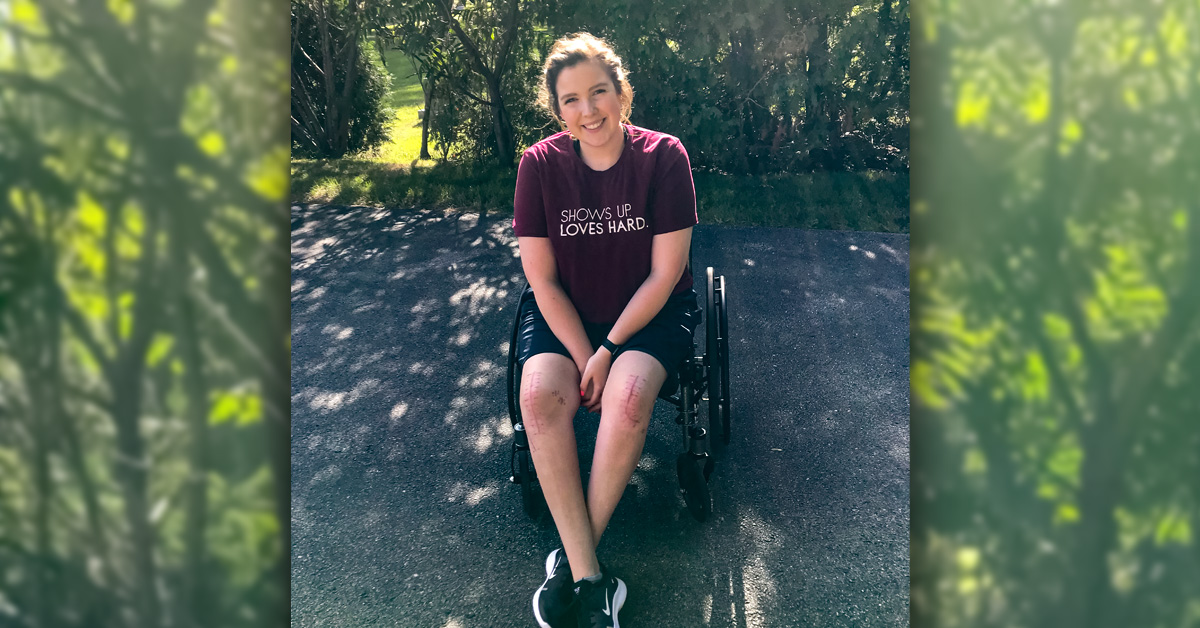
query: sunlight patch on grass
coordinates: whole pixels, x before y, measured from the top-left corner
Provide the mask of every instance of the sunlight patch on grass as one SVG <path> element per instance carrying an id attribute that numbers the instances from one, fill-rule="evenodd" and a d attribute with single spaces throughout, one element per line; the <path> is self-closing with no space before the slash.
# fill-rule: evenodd
<path id="1" fill-rule="evenodd" d="M 359 158 L 376 162 L 412 165 L 420 153 L 422 125 L 418 112 L 424 105 L 424 94 L 412 64 L 408 58 L 399 50 L 387 50 L 385 54 L 387 61 L 387 69 L 392 76 L 392 85 L 387 98 L 387 105 L 394 110 L 393 118 L 387 126 L 387 140 L 376 149 L 362 153 Z"/>
<path id="2" fill-rule="evenodd" d="M 318 181 L 306 195 L 305 200 L 309 202 L 317 202 L 326 203 L 331 202 L 341 196 L 342 186 L 336 177 L 325 177 Z"/>

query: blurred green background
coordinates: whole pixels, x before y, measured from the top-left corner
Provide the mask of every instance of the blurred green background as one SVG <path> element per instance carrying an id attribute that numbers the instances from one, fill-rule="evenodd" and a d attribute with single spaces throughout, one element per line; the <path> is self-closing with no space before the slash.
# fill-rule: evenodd
<path id="1" fill-rule="evenodd" d="M 106 1 L 9 0 L 0 3 L 0 625 L 25 627 L 283 626 L 288 618 L 288 270 L 287 19 L 283 4 L 226 0 Z"/>
<path id="2" fill-rule="evenodd" d="M 260 626 L 287 622 L 288 344 L 287 254 L 289 22 L 282 3 L 6 0 L 0 6 L 0 624 L 18 626 Z M 1198 308 L 1200 109 L 1195 106 L 1200 65 L 1200 6 L 1193 1 L 919 1 L 912 10 L 912 622 L 921 626 L 1200 626 L 1200 551 L 1195 538 L 1200 471 Z M 502 175 L 469 163 L 408 162 L 382 151 L 374 156 L 291 162 L 293 196 L 352 202 L 353 182 L 422 171 L 423 181 L 393 185 L 395 203 L 437 200 L 439 182 L 477 176 L 474 196 L 440 201 L 489 207 L 486 194 L 512 194 Z M 746 197 L 768 180 L 784 199 L 821 188 L 798 174 L 767 169 L 732 186 L 697 173 L 698 193 Z M 631 66 L 642 38 L 670 48 L 655 25 L 631 22 L 621 44 Z M 570 7 L 599 30 L 627 5 Z M 364 50 L 388 50 L 387 80 L 401 76 L 404 59 L 385 43 L 366 41 Z M 400 129 L 384 115 L 391 143 L 411 152 L 414 123 Z M 805 22 L 813 24 L 846 7 L 817 2 Z M 412 108 L 412 84 L 382 109 Z M 662 97 L 637 100 L 635 114 L 655 115 Z M 632 76 L 637 90 L 657 72 L 646 66 Z M 693 91 L 706 85 L 706 65 L 697 66 Z"/>
<path id="3" fill-rule="evenodd" d="M 1076 0 L 1001 0 L 988 3 L 927 0 L 913 6 L 912 443 L 912 619 L 919 626 L 1200 626 L 1200 547 L 1195 539 L 1200 491 L 1200 353 L 1197 349 L 1200 296 L 1200 216 L 1198 212 L 1200 5 L 1193 0 L 1083 2 Z"/>
<path id="4" fill-rule="evenodd" d="M 857 0 L 754 0 L 750 2 L 524 0 L 452 3 L 445 0 L 366 0 L 351 2 L 292 1 L 292 200 L 300 202 L 511 212 L 516 165 L 524 148 L 562 129 L 536 102 L 544 59 L 555 39 L 580 30 L 606 38 L 622 58 L 634 90 L 632 123 L 678 136 L 690 152 L 701 222 L 710 223 L 902 232 L 908 231 L 908 40 L 908 0 L 865 2 Z"/>

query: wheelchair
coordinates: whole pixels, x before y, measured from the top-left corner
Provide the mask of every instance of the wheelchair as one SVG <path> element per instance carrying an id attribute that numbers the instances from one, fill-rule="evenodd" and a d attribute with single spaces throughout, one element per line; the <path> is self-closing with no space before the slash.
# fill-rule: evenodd
<path id="1" fill-rule="evenodd" d="M 724 275 L 715 275 L 713 267 L 708 267 L 704 315 L 705 339 L 704 353 L 697 355 L 694 338 L 691 358 L 686 358 L 676 374 L 669 377 L 657 397 L 670 403 L 677 409 L 676 422 L 681 428 L 683 450 L 677 457 L 677 478 L 687 509 L 696 520 L 704 522 L 711 513 L 712 505 L 708 482 L 714 468 L 714 460 L 730 441 L 730 407 L 727 291 Z M 519 485 L 524 512 L 532 519 L 537 519 L 546 506 L 533 464 L 521 414 L 519 395 L 522 369 L 516 357 L 521 308 L 528 294 L 523 289 L 518 300 L 509 351 L 507 385 L 509 415 L 514 435 L 510 459 L 511 483 Z M 707 428 L 702 423 L 699 412 L 702 401 L 707 401 L 706 416 Z"/>

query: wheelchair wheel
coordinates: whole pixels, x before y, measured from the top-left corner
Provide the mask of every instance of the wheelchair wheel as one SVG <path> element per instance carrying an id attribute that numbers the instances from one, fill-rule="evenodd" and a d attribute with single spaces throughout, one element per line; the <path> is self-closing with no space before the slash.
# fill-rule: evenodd
<path id="1" fill-rule="evenodd" d="M 722 419 L 721 400 L 725 394 L 722 385 L 723 365 L 721 358 L 719 335 L 719 302 L 720 294 L 717 287 L 717 281 L 712 267 L 708 267 L 705 317 L 706 329 L 705 357 L 707 364 L 707 382 L 709 434 L 710 452 L 717 453 L 723 444 L 728 442 L 728 429 Z"/>
<path id="2" fill-rule="evenodd" d="M 523 510 L 532 519 L 538 519 L 545 506 L 544 496 L 537 481 L 528 445 L 527 437 L 524 431 L 519 401 L 521 370 L 517 357 L 517 345 L 520 321 L 521 306 L 525 300 L 525 292 L 522 288 L 521 296 L 518 300 L 509 348 L 507 382 L 509 417 L 514 430 L 514 438 L 512 456 L 512 482 L 520 485 Z"/>
<path id="3" fill-rule="evenodd" d="M 707 481 L 712 471 L 713 465 L 711 457 L 698 457 L 686 452 L 679 455 L 677 459 L 677 474 L 686 505 L 689 511 L 696 520 L 702 522 L 711 514 L 712 506 L 711 496 L 708 489 Z"/>
<path id="4" fill-rule="evenodd" d="M 507 377 L 507 390 L 509 415 L 511 423 L 515 427 L 520 421 L 520 408 L 518 400 L 520 381 L 519 364 L 517 358 L 517 345 L 520 320 L 519 316 L 521 301 L 519 300 L 516 308 L 517 312 L 509 345 Z"/>
<path id="5" fill-rule="evenodd" d="M 718 308 L 718 326 L 719 338 L 718 343 L 721 387 L 720 402 L 720 422 L 722 429 L 720 433 L 720 439 L 723 444 L 728 444 L 730 437 L 730 408 L 731 398 L 729 382 L 729 345 L 728 322 L 728 294 L 724 275 L 718 278 L 717 288 L 718 292 L 717 304 Z M 717 438 L 715 431 L 713 438 Z"/>
<path id="6" fill-rule="evenodd" d="M 523 509 L 531 519 L 537 519 L 542 510 L 544 499 L 539 487 L 535 486 L 536 480 L 534 475 L 529 451 L 517 451 L 517 479 L 520 484 Z"/>

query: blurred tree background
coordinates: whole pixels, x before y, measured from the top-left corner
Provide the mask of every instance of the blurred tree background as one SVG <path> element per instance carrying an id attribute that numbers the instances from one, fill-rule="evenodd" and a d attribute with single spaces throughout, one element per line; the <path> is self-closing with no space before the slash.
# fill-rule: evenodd
<path id="1" fill-rule="evenodd" d="M 849 1 L 835 0 L 716 2 L 669 0 L 604 2 L 513 0 L 456 2 L 452 0 L 292 0 L 294 24 L 305 24 L 314 16 L 326 16 L 332 36 L 321 42 L 295 29 L 292 44 L 292 128 L 294 157 L 320 157 L 293 162 L 293 200 L 385 204 L 454 204 L 511 210 L 512 178 L 521 150 L 561 129 L 535 102 L 545 55 L 556 38 L 582 30 L 606 38 L 623 58 L 635 90 L 633 123 L 679 136 L 688 149 L 697 179 L 703 218 L 732 223 L 908 230 L 908 0 Z M 362 145 L 364 150 L 310 150 L 305 128 L 333 126 L 308 122 L 321 117 L 322 108 L 308 103 L 321 84 L 348 103 L 367 70 L 356 66 L 365 57 L 391 72 L 401 90 L 410 82 L 420 88 L 421 119 L 401 109 L 387 138 Z M 343 146 L 354 128 L 378 127 L 375 110 L 363 103 L 330 146 Z M 402 149 L 395 138 L 419 127 Z M 744 200 L 769 197 L 766 210 Z M 446 190 L 445 180 L 457 180 L 460 191 Z M 833 205 L 832 216 L 816 215 Z"/>
<path id="2" fill-rule="evenodd" d="M 288 616 L 288 383 L 287 138 L 283 115 L 287 93 L 287 21 L 280 5 L 222 0 L 14 0 L 0 3 L 0 625 L 42 628 L 128 626 L 284 626 Z"/>
<path id="3" fill-rule="evenodd" d="M 1200 399 L 1195 382 L 1200 381 L 1200 212 L 1200 107 L 1200 6 L 1192 0 L 927 2 L 914 9 L 914 117 L 912 409 L 912 604 L 914 624 L 921 626 L 1200 626 L 1200 548 L 1195 539 L 1200 504 Z"/>

